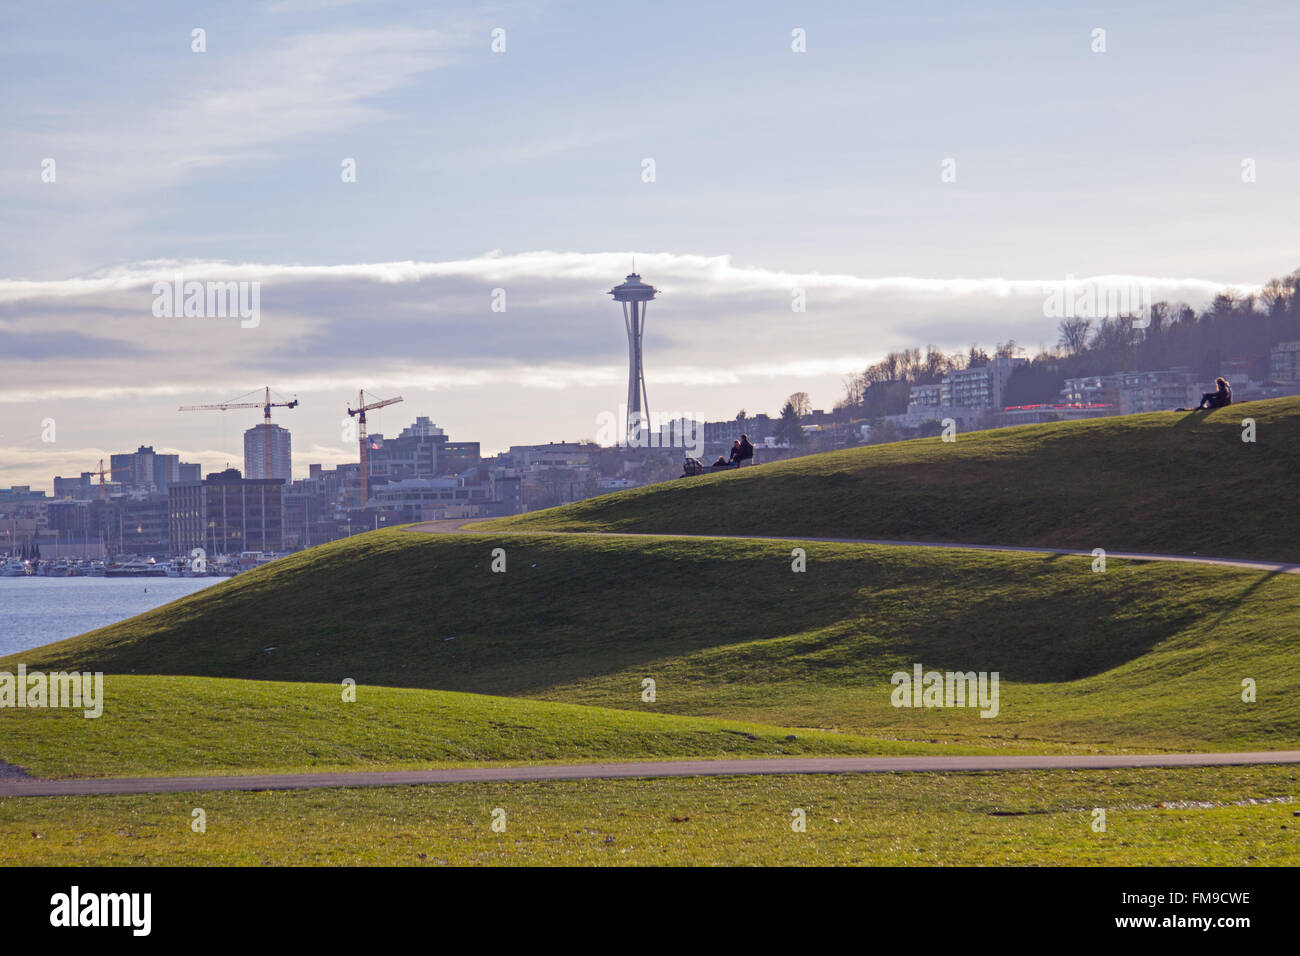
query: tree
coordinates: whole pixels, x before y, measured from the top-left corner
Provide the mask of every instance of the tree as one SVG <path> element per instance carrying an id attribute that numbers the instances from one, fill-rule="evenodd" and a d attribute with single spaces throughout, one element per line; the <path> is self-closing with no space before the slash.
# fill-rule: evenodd
<path id="1" fill-rule="evenodd" d="M 1008 406 L 1040 404 L 1050 404 L 1060 401 L 1060 394 L 1065 378 L 1054 364 L 1049 361 L 1034 360 L 1031 364 L 1019 366 L 1012 371 L 1003 392 L 1003 403 Z"/>
<path id="2" fill-rule="evenodd" d="M 1130 316 L 1121 316 L 1114 318 L 1104 318 L 1098 323 L 1088 347 L 1094 351 L 1115 357 L 1119 357 L 1136 343 L 1137 337 L 1134 318 Z"/>
<path id="3" fill-rule="evenodd" d="M 903 437 L 902 432 L 896 424 L 886 419 L 873 420 L 869 438 L 869 444 L 880 444 L 900 441 Z"/>
<path id="4" fill-rule="evenodd" d="M 793 447 L 802 443 L 805 437 L 798 414 L 793 403 L 788 401 L 783 408 L 775 429 L 778 438 L 782 441 L 787 443 Z"/>
<path id="5" fill-rule="evenodd" d="M 843 377 L 842 381 L 844 389 L 844 397 L 836 404 L 835 408 L 855 408 L 861 406 L 866 388 L 866 384 L 862 375 L 858 373 Z"/>
<path id="6" fill-rule="evenodd" d="M 976 345 L 972 344 L 969 349 L 968 354 L 967 368 L 979 368 L 988 366 L 990 362 L 990 357 L 986 351 Z"/>
<path id="7" fill-rule="evenodd" d="M 800 391 L 790 395 L 787 402 L 794 408 L 796 414 L 801 418 L 811 413 L 811 404 L 808 392 Z"/>
<path id="8" fill-rule="evenodd" d="M 1148 338 L 1157 338 L 1170 323 L 1170 306 L 1164 301 L 1151 304 L 1149 309 L 1148 318 Z"/>
<path id="9" fill-rule="evenodd" d="M 945 375 L 954 368 L 956 361 L 932 345 L 928 345 L 922 367 L 915 380 L 917 384 L 934 384 L 940 382 Z"/>
<path id="10" fill-rule="evenodd" d="M 1091 319 L 1079 317 L 1070 317 L 1061 320 L 1058 327 L 1060 333 L 1059 344 L 1071 355 L 1078 355 L 1085 349 L 1091 324 Z"/>

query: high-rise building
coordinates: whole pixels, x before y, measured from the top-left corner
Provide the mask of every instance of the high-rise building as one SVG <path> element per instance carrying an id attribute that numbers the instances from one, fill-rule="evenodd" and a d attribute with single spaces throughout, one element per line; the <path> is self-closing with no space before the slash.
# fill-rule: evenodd
<path id="1" fill-rule="evenodd" d="M 153 491 L 155 466 L 155 452 L 151 446 L 139 446 L 136 452 L 110 455 L 110 465 L 112 472 L 111 480 L 126 486 L 136 486 L 146 491 Z"/>
<path id="2" fill-rule="evenodd" d="M 170 484 L 183 480 L 182 469 L 193 468 L 193 481 L 199 478 L 198 465 L 188 466 L 180 461 L 177 454 L 156 453 L 152 447 L 141 445 L 135 452 L 111 455 L 110 460 L 113 481 L 128 489 L 133 489 L 138 492 L 165 494 Z"/>
<path id="3" fill-rule="evenodd" d="M 244 432 L 244 474 L 252 478 L 271 478 L 287 481 L 291 480 L 291 442 L 289 430 L 281 426 L 262 422 Z M 267 465 L 268 448 L 270 459 L 269 469 Z"/>

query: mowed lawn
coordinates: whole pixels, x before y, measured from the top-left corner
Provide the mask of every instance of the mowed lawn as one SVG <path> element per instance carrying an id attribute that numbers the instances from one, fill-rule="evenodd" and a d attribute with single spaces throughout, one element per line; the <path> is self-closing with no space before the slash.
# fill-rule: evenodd
<path id="1" fill-rule="evenodd" d="M 939 865 L 1294 866 L 1300 862 L 1300 823 L 1294 802 L 1300 771 L 1292 766 L 1160 770 L 746 777 L 458 785 L 254 793 L 199 793 L 138 796 L 0 799 L 0 865 L 411 865 Z M 202 810 L 206 832 L 194 832 L 195 810 Z M 1105 831 L 1094 829 L 1097 808 L 1105 811 Z M 805 831 L 794 830 L 795 810 L 803 811 Z M 493 831 L 494 814 L 506 829 Z"/>
<path id="2" fill-rule="evenodd" d="M 400 528 L 368 533 L 291 556 L 112 627 L 0 660 L 0 669 L 105 671 L 104 716 L 90 721 L 73 711 L 0 710 L 0 759 L 50 777 L 382 769 L 483 764 L 795 755 L 1294 749 L 1300 736 L 1300 575 L 1111 559 L 1099 574 L 1090 558 L 804 542 L 556 533 L 582 531 L 902 538 L 1300 559 L 1294 503 L 1300 399 L 1187 416 L 1157 415 L 1011 430 L 837 453 L 639 490 L 502 522 L 490 533 L 431 535 Z M 285 792 L 0 799 L 0 864 L 513 864 L 1296 865 L 1298 767 L 747 777 L 459 785 Z M 922 671 L 998 674 L 996 713 L 977 707 L 896 708 L 892 676 Z M 1240 442 L 1243 416 L 1255 417 L 1257 443 Z M 204 811 L 206 833 L 191 829 L 195 808 Z M 344 681 L 356 681 L 356 701 L 343 700 Z M 494 550 L 505 552 L 505 573 L 493 571 Z M 490 827 L 497 810 L 508 820 L 504 833 Z M 791 829 L 794 810 L 806 817 L 806 831 Z"/>
<path id="3" fill-rule="evenodd" d="M 852 449 L 763 464 L 736 471 L 667 482 L 590 499 L 562 507 L 489 522 L 483 528 L 505 531 L 607 531 L 895 539 L 1212 555 L 1300 562 L 1300 510 L 1297 506 L 1296 477 L 1300 472 L 1300 396 L 1241 404 L 1206 412 L 1145 414 L 959 434 L 953 443 L 934 438 Z M 1246 418 L 1254 419 L 1254 442 L 1242 441 Z"/>
<path id="4" fill-rule="evenodd" d="M 915 742 L 1028 750 L 1292 748 L 1300 737 L 1300 576 L 1165 563 L 1111 562 L 1098 574 L 1088 558 L 806 543 L 807 571 L 792 572 L 792 543 L 551 535 L 430 535 L 395 529 L 361 535 L 284 559 L 118 625 L 0 661 L 0 669 L 99 670 L 112 674 L 194 675 L 243 679 L 423 688 L 594 705 L 645 714 L 678 714 Z M 891 703 L 893 673 L 928 670 L 999 673 L 999 713 L 984 719 L 977 708 L 896 708 Z M 416 748 L 414 761 L 474 759 L 470 750 Z M 585 749 L 591 758 L 634 755 L 637 747 L 609 744 Z M 159 727 L 184 737 L 183 720 L 168 718 L 171 702 L 155 711 Z M 541 750 L 522 749 L 488 759 L 548 759 Z M 490 571 L 495 547 L 506 551 L 506 573 Z M 655 681 L 655 701 L 644 700 L 646 679 Z M 1243 700 L 1243 683 L 1253 682 L 1255 700 Z M 398 761 L 409 739 L 382 759 Z"/>
<path id="5" fill-rule="evenodd" d="M 740 757 L 985 752 L 988 748 L 947 748 L 758 724 L 438 691 L 185 677 L 108 675 L 102 716 L 88 720 L 77 710 L 0 710 L 0 758 L 41 778 L 152 776 L 407 769 L 511 763 L 521 764 Z"/>

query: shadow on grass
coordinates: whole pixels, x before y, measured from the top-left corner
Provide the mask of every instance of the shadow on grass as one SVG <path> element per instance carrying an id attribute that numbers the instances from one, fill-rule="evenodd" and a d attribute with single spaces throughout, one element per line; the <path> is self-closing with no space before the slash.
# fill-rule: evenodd
<path id="1" fill-rule="evenodd" d="M 733 645 L 750 645 L 742 679 L 758 683 L 801 671 L 855 681 L 885 659 L 905 659 L 942 669 L 999 671 L 1007 681 L 1056 682 L 1086 677 L 1119 666 L 1221 607 L 1198 595 L 1197 582 L 1217 582 L 1206 569 L 1136 568 L 1104 576 L 1061 562 L 1062 555 L 1010 555 L 994 552 L 943 552 L 841 545 L 809 547 L 807 572 L 792 573 L 789 542 L 683 541 L 560 536 L 456 535 L 422 537 L 394 530 L 364 534 L 301 559 L 286 559 L 103 631 L 24 654 L 29 667 L 338 683 L 347 678 L 363 684 L 522 695 Z M 507 572 L 491 572 L 491 552 L 506 550 Z M 629 683 L 629 701 L 639 696 L 639 684 Z"/>

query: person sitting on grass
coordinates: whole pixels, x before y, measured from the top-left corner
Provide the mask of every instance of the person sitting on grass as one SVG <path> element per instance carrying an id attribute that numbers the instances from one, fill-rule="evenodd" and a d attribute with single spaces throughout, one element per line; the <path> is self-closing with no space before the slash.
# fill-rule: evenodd
<path id="1" fill-rule="evenodd" d="M 1218 391 L 1202 394 L 1201 403 L 1197 406 L 1197 410 L 1218 408 L 1230 405 L 1232 401 L 1231 387 L 1225 378 L 1219 377 L 1215 380 Z"/>
<path id="2" fill-rule="evenodd" d="M 742 434 L 741 438 L 733 443 L 733 447 L 731 455 L 731 463 L 738 467 L 746 461 L 752 461 L 754 454 L 754 447 L 750 442 L 747 435 Z"/>

